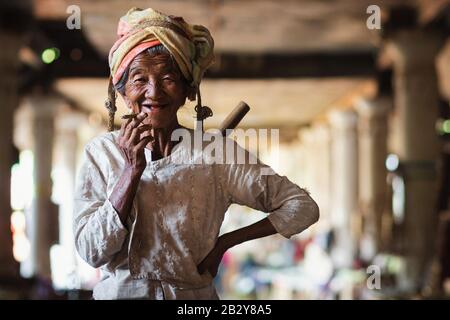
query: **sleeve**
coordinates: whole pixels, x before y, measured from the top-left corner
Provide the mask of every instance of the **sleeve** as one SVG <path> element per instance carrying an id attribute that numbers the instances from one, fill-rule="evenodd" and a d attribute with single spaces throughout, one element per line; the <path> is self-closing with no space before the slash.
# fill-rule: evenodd
<path id="1" fill-rule="evenodd" d="M 236 142 L 236 147 L 247 154 L 246 159 L 255 158 L 253 162 L 241 164 L 235 163 L 224 166 L 225 174 L 225 184 L 224 188 L 228 195 L 230 202 L 250 207 L 254 209 L 269 213 L 268 218 L 278 233 L 288 238 L 303 231 L 319 220 L 319 210 L 318 206 L 307 191 L 301 188 L 292 182 L 286 177 L 277 175 L 273 169 L 266 165 L 242 148 Z"/>
<path id="2" fill-rule="evenodd" d="M 93 152 L 94 147 L 87 145 L 84 152 L 84 159 L 78 175 L 74 201 L 74 225 L 75 245 L 77 250 L 80 255 L 87 263 L 96 268 L 101 266 L 110 261 L 113 257 L 122 247 L 128 231 L 123 225 L 119 218 L 118 214 L 110 202 L 107 195 L 107 179 L 100 166 L 101 158 L 99 152 Z"/>

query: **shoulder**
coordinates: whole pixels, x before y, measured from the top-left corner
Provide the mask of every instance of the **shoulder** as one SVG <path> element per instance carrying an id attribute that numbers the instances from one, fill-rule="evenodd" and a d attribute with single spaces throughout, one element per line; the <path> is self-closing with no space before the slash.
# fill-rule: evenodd
<path id="1" fill-rule="evenodd" d="M 103 163 L 110 163 L 116 161 L 121 158 L 121 152 L 118 143 L 118 139 L 119 131 L 114 131 L 101 134 L 91 139 L 85 146 L 85 156 L 87 161 L 94 162 L 100 165 Z"/>
<path id="2" fill-rule="evenodd" d="M 118 138 L 119 132 L 117 129 L 116 131 L 103 133 L 93 138 L 87 143 L 85 147 L 86 151 L 91 151 L 102 150 L 104 151 L 109 150 L 112 148 L 118 148 Z"/>

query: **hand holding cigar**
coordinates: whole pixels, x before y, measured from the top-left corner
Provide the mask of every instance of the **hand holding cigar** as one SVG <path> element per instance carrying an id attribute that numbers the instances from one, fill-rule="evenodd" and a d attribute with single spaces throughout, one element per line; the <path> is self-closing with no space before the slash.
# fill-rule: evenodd
<path id="1" fill-rule="evenodd" d="M 149 134 L 148 135 L 144 134 L 147 130 L 149 133 L 152 128 L 151 124 L 145 124 L 141 121 L 146 117 L 148 116 L 146 115 L 141 119 L 140 115 L 142 114 L 140 113 L 129 113 L 131 114 L 126 114 L 121 117 L 121 119 L 126 120 L 130 119 L 134 120 L 138 120 L 136 124 L 138 129 L 141 136 L 141 138 L 146 137 L 150 138 L 150 141 L 154 141 L 154 137 Z M 127 126 L 124 122 L 125 127 L 127 127 Z M 147 129 L 143 128 L 148 127 Z"/>

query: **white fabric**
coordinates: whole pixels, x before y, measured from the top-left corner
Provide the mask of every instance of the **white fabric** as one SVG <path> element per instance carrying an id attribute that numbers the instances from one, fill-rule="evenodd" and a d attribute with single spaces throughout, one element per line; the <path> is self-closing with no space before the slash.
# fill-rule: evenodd
<path id="1" fill-rule="evenodd" d="M 85 148 L 85 158 L 78 175 L 75 199 L 75 219 L 74 224 L 76 248 L 81 257 L 92 266 L 101 268 L 102 278 L 94 289 L 94 299 L 218 299 L 209 274 L 200 275 L 195 268 L 215 245 L 225 213 L 231 203 L 241 204 L 269 213 L 269 219 L 279 233 L 287 238 L 306 229 L 318 219 L 318 207 L 306 191 L 279 175 L 261 175 L 261 168 L 271 169 L 260 162 L 255 164 L 195 164 L 195 157 L 191 157 L 192 148 L 180 142 L 175 147 L 170 156 L 151 162 L 151 153 L 146 149 L 147 166 L 142 176 L 130 215 L 125 226 L 120 221 L 117 213 L 108 199 L 124 168 L 124 159 L 117 144 L 118 130 L 94 138 Z M 231 143 L 240 148 L 234 141 L 227 139 Z"/>

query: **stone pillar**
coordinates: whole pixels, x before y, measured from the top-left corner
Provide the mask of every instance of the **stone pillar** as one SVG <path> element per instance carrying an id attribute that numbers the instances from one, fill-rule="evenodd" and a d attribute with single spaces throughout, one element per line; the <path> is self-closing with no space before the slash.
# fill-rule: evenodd
<path id="1" fill-rule="evenodd" d="M 59 113 L 56 122 L 55 151 L 55 162 L 54 166 L 58 173 L 54 182 L 56 185 L 54 197 L 59 205 L 59 229 L 60 239 L 57 253 L 59 257 L 65 259 L 58 265 L 60 268 L 58 274 L 64 277 L 65 283 L 57 283 L 60 285 L 71 288 L 76 286 L 78 281 L 76 269 L 77 265 L 73 229 L 73 199 L 75 184 L 77 159 L 79 146 L 78 130 L 86 120 L 84 115 L 73 111 L 65 110 Z"/>
<path id="2" fill-rule="evenodd" d="M 55 129 L 54 118 L 56 109 L 61 102 L 59 98 L 49 96 L 39 93 L 34 93 L 29 98 L 29 103 L 32 109 L 32 135 L 33 139 L 32 148 L 34 156 L 34 174 L 33 178 L 35 191 L 32 206 L 31 223 L 29 231 L 31 246 L 31 256 L 32 274 L 40 278 L 48 280 L 51 278 L 50 253 L 50 247 L 57 239 L 58 221 L 57 217 L 58 213 L 56 206 L 51 201 L 52 188 L 53 184 L 51 178 L 53 151 L 54 133 Z"/>
<path id="3" fill-rule="evenodd" d="M 330 226 L 331 196 L 331 166 L 332 162 L 331 153 L 331 134 L 329 125 L 326 123 L 314 124 L 314 130 L 316 137 L 317 146 L 316 147 L 317 153 L 316 166 L 317 188 L 315 194 L 320 207 L 321 217 L 325 218 L 327 223 L 324 227 L 328 229 Z"/>
<path id="4" fill-rule="evenodd" d="M 315 177 L 315 173 L 317 169 L 316 158 L 315 146 L 316 142 L 313 130 L 311 127 L 306 127 L 301 130 L 301 139 L 304 151 L 303 154 L 304 161 L 303 166 L 304 164 L 303 175 L 303 181 L 304 187 L 309 188 L 309 190 L 315 194 L 316 184 Z"/>
<path id="5" fill-rule="evenodd" d="M 13 246 L 10 221 L 12 213 L 10 199 L 11 177 L 11 167 L 13 163 L 13 113 L 18 103 L 18 70 L 19 62 L 17 58 L 21 40 L 18 34 L 6 31 L 2 28 L 0 32 L 0 41 L 3 45 L 0 51 L 0 107 L 1 111 L 0 122 L 0 144 L 1 148 L 0 157 L 0 281 L 13 278 L 18 276 L 19 265 L 15 261 L 13 257 Z"/>
<path id="6" fill-rule="evenodd" d="M 432 32 L 414 29 L 403 29 L 393 33 L 388 40 L 388 52 L 392 58 L 394 65 L 394 99 L 393 138 L 392 151 L 398 155 L 405 182 L 405 194 L 406 192 L 404 231 L 405 245 L 405 255 L 407 259 L 407 277 L 409 281 L 408 288 L 414 290 L 419 289 L 424 279 L 428 264 L 435 248 L 436 224 L 437 219 L 436 206 L 437 181 L 436 162 L 439 152 L 439 142 L 435 127 L 438 111 L 439 98 L 435 62 L 435 58 L 442 45 L 442 39 Z"/>
<path id="7" fill-rule="evenodd" d="M 378 251 L 382 250 L 382 221 L 383 213 L 388 203 L 386 196 L 386 183 L 387 173 L 385 163 L 387 155 L 387 114 L 391 107 L 392 102 L 390 97 L 382 96 L 370 101 L 362 98 L 357 101 L 355 105 L 359 116 L 358 126 L 359 140 L 359 206 L 363 219 L 363 232 L 361 246 L 361 255 L 367 261 L 371 260 Z"/>
<path id="8" fill-rule="evenodd" d="M 329 119 L 331 127 L 332 147 L 331 153 L 332 163 L 332 178 L 331 182 L 332 186 L 331 217 L 333 227 L 335 234 L 335 246 L 332 253 L 332 257 L 337 267 L 344 268 L 342 267 L 350 268 L 354 259 L 356 246 L 358 213 L 358 162 L 357 125 L 357 115 L 351 110 L 336 110 L 331 112 Z"/>
<path id="9" fill-rule="evenodd" d="M 302 144 L 305 149 L 304 155 L 301 157 L 305 159 L 303 175 L 305 179 L 304 186 L 309 190 L 319 206 L 320 210 L 320 220 L 316 227 L 322 230 L 327 230 L 330 226 L 330 217 L 331 173 L 331 139 L 329 126 L 325 123 L 314 123 L 311 127 L 301 130 L 300 133 Z"/>

